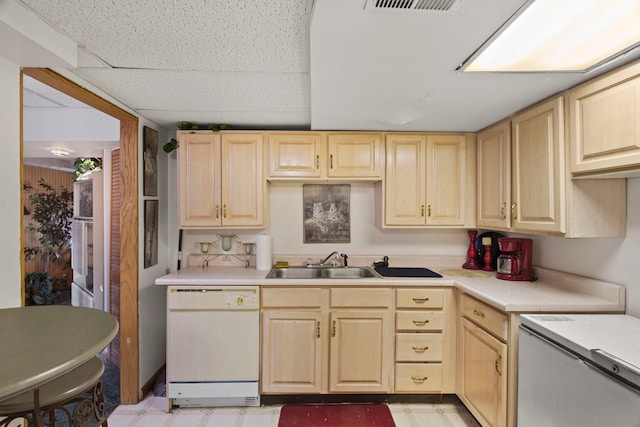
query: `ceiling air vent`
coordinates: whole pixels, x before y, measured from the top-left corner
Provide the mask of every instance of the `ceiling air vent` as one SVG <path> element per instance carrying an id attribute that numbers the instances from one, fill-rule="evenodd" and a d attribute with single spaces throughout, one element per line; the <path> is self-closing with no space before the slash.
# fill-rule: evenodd
<path id="1" fill-rule="evenodd" d="M 450 13 L 460 4 L 462 0 L 367 0 L 365 8 L 367 10 L 385 11 L 386 10 L 416 10 L 445 13 Z"/>

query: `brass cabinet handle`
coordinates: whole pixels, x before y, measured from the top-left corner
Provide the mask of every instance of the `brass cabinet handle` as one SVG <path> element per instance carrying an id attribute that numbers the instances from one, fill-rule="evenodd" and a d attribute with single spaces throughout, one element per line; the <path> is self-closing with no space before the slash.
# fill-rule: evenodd
<path id="1" fill-rule="evenodd" d="M 511 206 L 511 214 L 513 219 L 516 220 L 517 218 L 517 203 L 514 202 Z"/>
<path id="2" fill-rule="evenodd" d="M 330 169 L 333 169 L 333 156 L 334 155 L 330 154 Z"/>
<path id="3" fill-rule="evenodd" d="M 432 204 L 428 204 L 428 217 L 431 217 L 431 211 L 432 213 L 431 205 Z"/>
<path id="4" fill-rule="evenodd" d="M 320 160 L 319 155 L 316 155 L 316 169 L 319 169 L 320 167 Z"/>
<path id="5" fill-rule="evenodd" d="M 335 319 L 332 323 L 332 337 L 335 337 L 336 335 L 336 323 Z"/>
<path id="6" fill-rule="evenodd" d="M 501 369 L 501 363 L 502 357 L 500 356 L 499 355 L 495 362 L 495 369 L 499 376 L 503 375 L 502 374 Z"/>
<path id="7" fill-rule="evenodd" d="M 227 219 L 227 209 L 226 204 L 223 204 L 223 218 Z"/>
<path id="8" fill-rule="evenodd" d="M 503 202 L 500 208 L 500 215 L 502 219 L 506 219 L 505 212 L 506 208 L 506 204 L 507 203 Z"/>
<path id="9" fill-rule="evenodd" d="M 317 321 L 317 330 L 316 337 L 319 338 L 320 338 L 320 321 Z"/>
<path id="10" fill-rule="evenodd" d="M 423 203 L 421 206 L 421 217 L 424 217 L 425 215 L 425 206 Z"/>
<path id="11" fill-rule="evenodd" d="M 420 377 L 411 376 L 411 379 L 416 383 L 422 383 L 428 379 L 428 376 Z"/>
<path id="12" fill-rule="evenodd" d="M 422 298 L 414 297 L 411 299 L 416 303 L 421 304 L 426 302 L 429 301 L 429 298 L 427 297 Z"/>
<path id="13" fill-rule="evenodd" d="M 485 318 L 485 314 L 481 311 L 474 309 L 473 312 L 474 315 L 484 319 Z"/>
<path id="14" fill-rule="evenodd" d="M 429 347 L 428 346 L 420 347 L 412 346 L 412 349 L 417 353 L 422 353 L 429 349 Z"/>
<path id="15" fill-rule="evenodd" d="M 427 319 L 422 321 L 416 320 L 414 320 L 412 321 L 415 326 L 425 326 L 430 321 Z"/>
<path id="16" fill-rule="evenodd" d="M 215 210 L 215 218 L 218 219 L 219 219 L 219 205 L 216 205 Z"/>

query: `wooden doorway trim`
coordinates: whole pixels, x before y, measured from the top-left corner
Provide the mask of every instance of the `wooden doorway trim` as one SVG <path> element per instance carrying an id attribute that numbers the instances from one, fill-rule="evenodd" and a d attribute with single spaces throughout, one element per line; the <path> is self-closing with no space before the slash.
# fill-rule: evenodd
<path id="1" fill-rule="evenodd" d="M 100 97 L 50 69 L 34 68 L 23 68 L 23 73 L 64 93 L 120 121 L 121 191 L 122 191 L 120 220 L 121 246 L 120 244 L 121 270 L 120 284 L 121 288 L 120 312 L 121 362 L 120 374 L 121 382 L 121 403 L 138 403 L 140 399 L 139 374 L 138 296 L 139 243 L 138 238 L 139 223 L 138 212 L 138 118 L 126 111 Z"/>

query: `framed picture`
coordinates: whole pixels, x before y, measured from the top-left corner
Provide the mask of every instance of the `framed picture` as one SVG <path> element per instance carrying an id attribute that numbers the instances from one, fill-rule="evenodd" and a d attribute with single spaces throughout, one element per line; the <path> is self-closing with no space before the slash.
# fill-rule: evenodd
<path id="1" fill-rule="evenodd" d="M 303 188 L 304 230 L 304 243 L 350 243 L 350 184 L 304 184 Z"/>
<path id="2" fill-rule="evenodd" d="M 155 130 L 148 127 L 144 126 L 143 131 L 143 180 L 144 196 L 158 196 L 157 179 L 157 163 L 158 141 L 158 132 Z"/>
<path id="3" fill-rule="evenodd" d="M 158 263 L 158 200 L 145 200 L 144 205 L 144 268 L 150 267 Z"/>
<path id="4" fill-rule="evenodd" d="M 83 180 L 74 182 L 74 217 L 79 218 L 93 218 L 93 184 L 92 180 Z"/>

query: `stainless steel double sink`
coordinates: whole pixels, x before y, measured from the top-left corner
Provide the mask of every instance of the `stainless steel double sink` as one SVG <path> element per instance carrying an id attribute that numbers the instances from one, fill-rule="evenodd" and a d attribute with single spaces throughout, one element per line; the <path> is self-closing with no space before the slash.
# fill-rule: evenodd
<path id="1" fill-rule="evenodd" d="M 293 267 L 279 268 L 275 267 L 270 271 L 266 277 L 268 279 L 272 278 L 285 279 L 348 279 L 371 278 L 381 278 L 369 267 L 322 267 L 324 266 L 314 267 L 295 266 Z"/>

